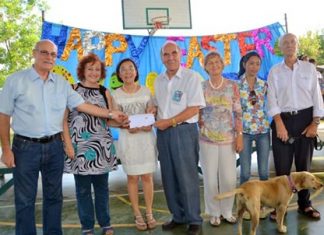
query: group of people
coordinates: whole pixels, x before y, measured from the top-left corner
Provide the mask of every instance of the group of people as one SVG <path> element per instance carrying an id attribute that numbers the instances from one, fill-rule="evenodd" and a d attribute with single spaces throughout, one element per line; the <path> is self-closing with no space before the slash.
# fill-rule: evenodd
<path id="1" fill-rule="evenodd" d="M 33 49 L 34 63 L 32 68 L 15 73 L 7 79 L 0 98 L 0 137 L 2 145 L 2 161 L 9 167 L 13 167 L 16 219 L 16 235 L 36 234 L 35 221 L 35 203 L 39 170 L 42 174 L 43 194 L 43 234 L 62 234 L 61 221 L 62 199 L 62 173 L 66 172 L 74 174 L 77 202 L 77 207 L 83 235 L 94 235 L 95 215 L 104 235 L 113 235 L 113 229 L 110 222 L 108 180 L 110 171 L 116 170 L 116 155 L 121 161 L 123 169 L 127 176 L 127 187 L 137 230 L 155 229 L 157 223 L 153 215 L 153 174 L 159 161 L 167 205 L 172 215 L 172 219 L 162 225 L 162 230 L 167 231 L 182 225 L 187 225 L 187 235 L 195 235 L 200 233 L 203 220 L 201 216 L 198 167 L 199 161 L 203 172 L 205 211 L 210 217 L 210 225 L 219 226 L 223 220 L 232 224 L 236 223 L 236 217 L 232 214 L 234 197 L 216 201 L 214 195 L 232 190 L 236 187 L 236 152 L 240 157 L 240 185 L 250 179 L 252 147 L 254 141 L 257 152 L 258 170 L 261 181 L 269 178 L 268 164 L 270 148 L 270 127 L 272 131 L 272 144 L 276 175 L 289 175 L 294 159 L 297 171 L 310 170 L 315 138 L 320 118 L 324 115 L 323 102 L 314 66 L 297 59 L 298 40 L 294 34 L 286 33 L 280 40 L 279 45 L 284 57 L 283 62 L 271 68 L 267 82 L 259 78 L 258 74 L 262 61 L 258 53 L 253 50 L 241 58 L 238 83 L 224 78 L 222 74 L 225 64 L 220 54 L 214 50 L 206 54 L 203 66 L 209 77 L 202 83 L 197 72 L 181 66 L 181 48 L 173 41 L 166 41 L 161 48 L 161 58 L 166 70 L 157 77 L 154 84 L 155 94 L 153 98 L 148 88 L 138 85 L 139 72 L 133 60 L 126 58 L 119 62 L 116 69 L 117 78 L 124 85 L 111 93 L 99 83 L 106 76 L 104 63 L 95 55 L 91 53 L 80 59 L 77 70 L 79 83 L 71 86 L 68 82 L 51 72 L 57 56 L 57 46 L 49 40 L 40 40 Z M 308 190 L 303 190 L 298 193 L 299 213 L 315 219 L 320 219 L 320 213 L 312 206 Z M 151 113 L 156 116 L 155 133 L 152 126 L 129 128 L 129 115 Z M 138 189 L 141 180 L 145 202 L 145 217 L 139 207 Z M 109 126 L 120 127 L 120 134 L 116 149 Z M 14 137 L 11 147 L 9 134 L 11 117 Z M 92 197 L 91 186 L 94 191 L 94 203 Z M 270 126 L 269 117 L 274 118 Z M 274 211 L 270 217 L 276 219 Z"/>

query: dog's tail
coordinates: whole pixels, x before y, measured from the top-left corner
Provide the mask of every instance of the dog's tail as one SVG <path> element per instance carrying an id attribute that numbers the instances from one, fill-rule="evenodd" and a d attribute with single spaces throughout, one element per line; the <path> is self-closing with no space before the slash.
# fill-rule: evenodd
<path id="1" fill-rule="evenodd" d="M 214 199 L 219 200 L 233 196 L 235 196 L 235 195 L 243 192 L 244 191 L 240 188 L 237 188 L 232 191 L 219 194 L 214 197 Z"/>

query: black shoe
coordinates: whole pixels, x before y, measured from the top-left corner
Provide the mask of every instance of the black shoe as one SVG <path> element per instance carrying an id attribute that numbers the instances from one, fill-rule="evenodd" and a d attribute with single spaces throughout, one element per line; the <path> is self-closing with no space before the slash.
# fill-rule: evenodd
<path id="1" fill-rule="evenodd" d="M 187 235 L 196 235 L 200 234 L 201 229 L 201 225 L 195 224 L 190 224 L 187 230 Z"/>
<path id="2" fill-rule="evenodd" d="M 173 220 L 169 220 L 171 221 L 166 222 L 163 224 L 162 225 L 162 230 L 164 231 L 168 231 L 174 229 L 174 228 L 179 226 L 183 224 L 181 223 L 176 222 Z"/>

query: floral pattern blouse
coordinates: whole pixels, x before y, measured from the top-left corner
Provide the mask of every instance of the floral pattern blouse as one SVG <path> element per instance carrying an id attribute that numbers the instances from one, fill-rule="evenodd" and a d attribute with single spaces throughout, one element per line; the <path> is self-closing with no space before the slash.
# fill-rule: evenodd
<path id="1" fill-rule="evenodd" d="M 241 103 L 243 114 L 243 133 L 248 134 L 259 134 L 268 133 L 270 129 L 269 126 L 269 122 L 267 113 L 265 97 L 266 97 L 267 87 L 268 87 L 266 82 L 258 78 L 257 79 L 254 85 L 254 89 L 256 98 L 254 105 L 250 100 L 250 92 L 249 85 L 244 76 L 243 76 L 239 84 Z"/>
<path id="2" fill-rule="evenodd" d="M 242 113 L 240 101 L 240 96 L 238 86 L 236 82 L 222 78 L 224 79 L 223 85 L 219 89 L 215 89 L 211 87 L 208 80 L 203 82 L 202 86 L 206 103 L 206 107 L 201 110 L 201 121 L 203 121 L 203 125 L 200 129 L 200 140 L 214 144 L 230 144 L 234 143 L 235 137 L 235 130 L 242 130 Z"/>

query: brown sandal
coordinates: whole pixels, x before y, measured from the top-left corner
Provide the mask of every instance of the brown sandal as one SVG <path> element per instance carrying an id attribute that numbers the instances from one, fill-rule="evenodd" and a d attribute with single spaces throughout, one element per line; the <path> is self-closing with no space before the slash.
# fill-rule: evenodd
<path id="1" fill-rule="evenodd" d="M 303 209 L 298 208 L 298 213 L 303 215 L 309 218 L 316 220 L 320 220 L 321 218 L 320 212 L 315 209 L 311 206 L 307 207 Z"/>
<path id="2" fill-rule="evenodd" d="M 154 229 L 157 225 L 156 220 L 154 218 L 152 213 L 148 213 L 150 214 L 146 214 L 147 226 L 149 229 Z"/>
<path id="3" fill-rule="evenodd" d="M 143 215 L 138 215 L 134 217 L 135 221 L 136 228 L 140 231 L 144 231 L 147 230 L 147 225 L 144 220 L 142 216 Z"/>

